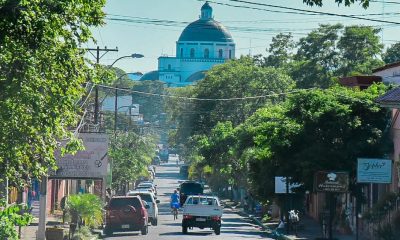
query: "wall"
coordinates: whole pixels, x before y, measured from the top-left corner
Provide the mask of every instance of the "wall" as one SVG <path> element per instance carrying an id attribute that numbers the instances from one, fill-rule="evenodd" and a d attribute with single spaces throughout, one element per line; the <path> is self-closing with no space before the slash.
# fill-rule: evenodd
<path id="1" fill-rule="evenodd" d="M 374 72 L 373 75 L 382 77 L 384 83 L 389 83 L 400 84 L 400 66 L 396 66 L 388 69 L 385 69 L 381 71 Z"/>

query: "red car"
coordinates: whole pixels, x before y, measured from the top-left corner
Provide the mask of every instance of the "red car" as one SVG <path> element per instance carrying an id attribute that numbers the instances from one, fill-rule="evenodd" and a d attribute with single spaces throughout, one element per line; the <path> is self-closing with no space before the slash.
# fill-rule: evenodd
<path id="1" fill-rule="evenodd" d="M 142 236 L 148 234 L 148 217 L 147 208 L 150 207 L 141 200 L 140 196 L 119 196 L 117 197 L 112 197 L 106 209 L 106 217 L 104 231 L 104 235 L 111 235 L 115 232 L 137 231 L 141 231 Z"/>

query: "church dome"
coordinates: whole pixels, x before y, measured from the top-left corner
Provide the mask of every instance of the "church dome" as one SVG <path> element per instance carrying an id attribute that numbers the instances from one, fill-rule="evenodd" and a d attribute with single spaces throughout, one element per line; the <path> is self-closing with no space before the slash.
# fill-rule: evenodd
<path id="1" fill-rule="evenodd" d="M 185 28 L 180 36 L 178 41 L 196 41 L 219 42 L 233 42 L 233 39 L 231 35 L 228 31 L 223 25 L 216 21 L 212 19 L 202 20 L 204 19 L 200 19 L 191 23 Z"/>
<path id="2" fill-rule="evenodd" d="M 192 41 L 196 42 L 200 41 L 213 42 L 233 42 L 233 38 L 226 28 L 221 24 L 213 19 L 212 12 L 213 10 L 207 1 L 201 8 L 201 15 L 200 19 L 189 24 L 183 31 L 178 40 L 179 41 Z"/>

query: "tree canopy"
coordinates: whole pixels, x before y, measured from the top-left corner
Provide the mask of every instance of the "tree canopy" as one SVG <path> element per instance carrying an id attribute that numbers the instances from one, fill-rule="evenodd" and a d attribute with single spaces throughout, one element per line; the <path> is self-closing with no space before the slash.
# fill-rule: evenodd
<path id="1" fill-rule="evenodd" d="M 71 137 L 69 128 L 75 126 L 78 119 L 77 113 L 79 109 L 77 103 L 83 95 L 84 85 L 88 80 L 97 81 L 97 77 L 94 73 L 95 68 L 90 68 L 85 60 L 82 45 L 91 38 L 90 28 L 102 25 L 105 14 L 102 10 L 106 0 L 80 1 L 62 0 L 58 1 L 38 0 L 36 1 L 1 1 L 0 6 L 0 90 L 0 176 L 7 175 L 12 182 L 20 183 L 32 178 L 47 174 L 48 168 L 55 166 L 54 153 L 58 140 Z"/>
<path id="2" fill-rule="evenodd" d="M 389 47 L 386 50 L 386 51 L 383 56 L 383 59 L 386 64 L 397 63 L 395 62 L 400 62 L 400 43 L 397 43 L 393 44 Z"/>
<path id="3" fill-rule="evenodd" d="M 335 3 L 340 4 L 344 4 L 345 6 L 349 6 L 352 4 L 359 2 L 365 8 L 367 8 L 369 5 L 370 0 L 334 0 Z M 302 1 L 308 5 L 313 6 L 315 5 L 318 6 L 322 6 L 324 1 L 322 0 L 304 0 Z M 325 0 L 326 3 L 327 0 Z"/>

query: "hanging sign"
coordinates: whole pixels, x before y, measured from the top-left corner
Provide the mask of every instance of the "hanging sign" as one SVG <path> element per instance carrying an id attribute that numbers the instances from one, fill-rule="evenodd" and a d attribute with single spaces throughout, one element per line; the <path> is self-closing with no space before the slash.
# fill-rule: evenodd
<path id="1" fill-rule="evenodd" d="M 314 187 L 317 192 L 324 192 L 343 193 L 348 192 L 349 184 L 349 175 L 347 172 L 325 171 L 320 171 L 315 174 L 314 179 Z"/>
<path id="2" fill-rule="evenodd" d="M 108 146 L 108 135 L 100 133 L 79 133 L 79 137 L 83 142 L 85 150 L 79 151 L 74 155 L 68 154 L 61 156 L 59 152 L 56 155 L 57 164 L 58 170 L 51 172 L 49 178 L 74 179 L 101 179 L 107 176 L 107 172 L 108 160 L 107 156 Z"/>
<path id="3" fill-rule="evenodd" d="M 376 159 L 358 158 L 357 173 L 357 183 L 385 183 L 387 184 L 392 182 L 392 160 L 384 159 Z"/>

